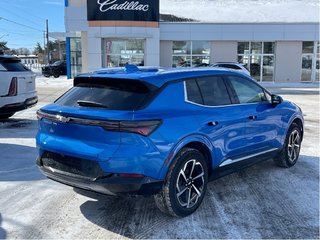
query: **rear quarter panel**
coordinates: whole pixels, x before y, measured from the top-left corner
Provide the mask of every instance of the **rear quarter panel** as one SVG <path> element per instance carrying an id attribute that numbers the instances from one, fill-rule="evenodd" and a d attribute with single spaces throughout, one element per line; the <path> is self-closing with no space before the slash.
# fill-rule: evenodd
<path id="1" fill-rule="evenodd" d="M 199 132 L 200 127 L 199 118 L 203 113 L 198 110 L 191 108 L 185 103 L 184 92 L 184 86 L 183 82 L 176 82 L 168 85 L 154 100 L 147 108 L 136 112 L 135 111 L 134 120 L 157 119 L 162 119 L 163 121 L 161 126 L 152 134 L 149 137 L 159 151 L 161 160 L 159 161 L 161 168 L 156 169 L 159 179 L 164 179 L 169 166 L 177 152 L 187 144 L 196 141 L 205 144 L 208 148 L 212 150 L 212 146 L 207 136 Z"/>

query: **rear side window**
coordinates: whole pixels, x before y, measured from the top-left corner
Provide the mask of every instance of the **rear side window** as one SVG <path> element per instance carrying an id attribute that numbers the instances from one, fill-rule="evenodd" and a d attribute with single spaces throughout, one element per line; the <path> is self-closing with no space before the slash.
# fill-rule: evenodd
<path id="1" fill-rule="evenodd" d="M 158 88 L 152 85 L 134 80 L 110 79 L 100 79 L 96 82 L 93 78 L 86 81 L 82 81 L 57 100 L 56 103 L 65 106 L 80 107 L 103 108 L 109 110 L 128 110 L 130 111 L 139 109 L 150 101 L 153 94 Z"/>
<path id="2" fill-rule="evenodd" d="M 232 104 L 224 81 L 221 77 L 213 76 L 205 77 L 190 81 L 186 81 L 187 93 L 188 100 L 191 102 L 197 103 L 208 106 L 214 106 L 227 105 Z"/>
<path id="3" fill-rule="evenodd" d="M 0 70 L 5 69 L 7 71 L 13 72 L 30 71 L 27 67 L 23 65 L 20 61 L 16 60 L 5 60 L 1 62 L 0 63 Z"/>
<path id="4" fill-rule="evenodd" d="M 267 99 L 264 90 L 260 87 L 254 83 L 246 79 L 232 76 L 229 77 L 230 82 L 234 89 L 236 93 L 240 103 L 251 103 L 267 101 Z"/>
<path id="5" fill-rule="evenodd" d="M 199 87 L 196 81 L 197 80 L 190 80 L 186 81 L 186 87 L 188 100 L 191 102 L 201 104 L 203 105 L 203 99 L 200 92 Z"/>

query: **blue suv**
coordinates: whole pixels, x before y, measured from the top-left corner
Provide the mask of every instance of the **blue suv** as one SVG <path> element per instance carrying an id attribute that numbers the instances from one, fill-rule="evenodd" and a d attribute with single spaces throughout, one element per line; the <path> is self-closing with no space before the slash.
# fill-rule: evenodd
<path id="1" fill-rule="evenodd" d="M 267 91 L 248 76 L 237 72 L 219 68 L 172 69 L 166 70 L 155 68 L 138 68 L 128 64 L 126 68 L 103 70 L 77 76 L 74 80 L 74 86 L 52 104 L 47 105 L 38 111 L 39 129 L 37 136 L 37 144 L 39 151 L 37 163 L 44 174 L 51 179 L 73 187 L 111 195 L 154 195 L 155 201 L 160 210 L 170 215 L 183 217 L 193 213 L 200 205 L 205 195 L 208 181 L 222 176 L 235 170 L 259 161 L 273 158 L 276 164 L 282 167 L 294 166 L 298 158 L 303 137 L 303 115 L 299 107 Z"/>

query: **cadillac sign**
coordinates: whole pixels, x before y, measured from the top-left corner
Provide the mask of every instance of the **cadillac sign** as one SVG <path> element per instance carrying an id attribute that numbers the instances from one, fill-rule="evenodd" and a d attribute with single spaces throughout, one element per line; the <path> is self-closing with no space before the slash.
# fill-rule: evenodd
<path id="1" fill-rule="evenodd" d="M 118 0 L 87 0 L 87 11 L 88 21 L 135 21 L 158 22 L 159 20 L 159 0 L 138 0 L 134 1 Z"/>

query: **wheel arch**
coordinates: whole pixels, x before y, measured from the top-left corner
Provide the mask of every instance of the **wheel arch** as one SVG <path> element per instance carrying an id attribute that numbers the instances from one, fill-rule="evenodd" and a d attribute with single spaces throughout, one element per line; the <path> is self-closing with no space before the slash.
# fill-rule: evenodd
<path id="1" fill-rule="evenodd" d="M 202 153 L 204 156 L 208 167 L 208 171 L 209 175 L 209 177 L 211 173 L 213 168 L 212 165 L 214 158 L 213 147 L 210 141 L 206 136 L 200 135 L 193 135 L 185 138 L 180 141 L 173 147 L 164 163 L 160 174 L 160 178 L 163 179 L 165 178 L 168 170 L 173 161 L 173 160 L 177 155 L 183 148 L 190 148 L 195 149 Z"/>
<path id="2" fill-rule="evenodd" d="M 196 142 L 191 142 L 184 146 L 183 148 L 190 148 L 195 149 L 202 153 L 204 157 L 207 164 L 208 170 L 208 174 L 210 177 L 212 170 L 212 162 L 213 158 L 211 153 L 208 147 L 203 143 L 195 141 Z"/>
<path id="3" fill-rule="evenodd" d="M 304 129 L 303 122 L 299 117 L 295 117 L 297 118 L 294 118 L 289 127 L 290 129 L 290 127 L 293 123 L 297 124 L 301 131 L 301 142 L 303 139 L 304 133 Z"/>

